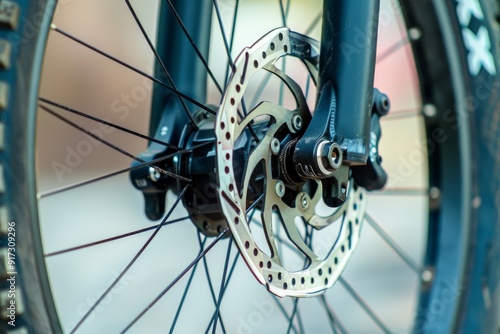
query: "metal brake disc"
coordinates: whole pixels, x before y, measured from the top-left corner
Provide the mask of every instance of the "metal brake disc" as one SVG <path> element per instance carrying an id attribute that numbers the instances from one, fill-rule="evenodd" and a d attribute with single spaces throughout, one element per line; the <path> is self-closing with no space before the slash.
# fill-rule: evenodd
<path id="1" fill-rule="evenodd" d="M 261 284 L 265 284 L 270 292 L 278 296 L 306 297 L 320 294 L 333 285 L 345 267 L 358 242 L 365 210 L 365 195 L 363 190 L 350 182 L 347 199 L 341 207 L 334 209 L 326 207 L 322 199 L 322 184 L 319 180 L 300 183 L 291 183 L 286 174 L 286 152 L 287 144 L 299 138 L 312 117 L 300 86 L 274 65 L 280 57 L 291 56 L 300 58 L 306 66 L 314 82 L 317 75 L 319 43 L 305 36 L 292 32 L 287 28 L 279 28 L 268 33 L 252 46 L 244 49 L 235 61 L 234 70 L 216 117 L 215 124 L 219 202 L 238 248 L 248 267 Z M 262 102 L 245 114 L 242 107 L 242 99 L 251 77 L 260 70 L 265 70 L 280 78 L 292 93 L 297 107 L 294 111 L 270 102 Z M 326 255 L 320 256 L 314 252 L 310 238 L 304 235 L 302 226 L 318 231 L 332 224 L 339 224 L 338 235 L 333 238 Z M 301 270 L 285 269 L 283 255 L 279 250 L 281 242 L 294 249 L 308 259 Z M 253 141 L 247 158 L 243 160 L 235 153 L 243 141 Z M 267 247 L 259 247 L 252 230 L 263 228 Z M 286 240 L 278 236 L 278 228 L 286 232 Z M 260 219 L 255 219 L 255 211 L 260 212 Z M 261 180 L 258 186 L 255 180 Z"/>

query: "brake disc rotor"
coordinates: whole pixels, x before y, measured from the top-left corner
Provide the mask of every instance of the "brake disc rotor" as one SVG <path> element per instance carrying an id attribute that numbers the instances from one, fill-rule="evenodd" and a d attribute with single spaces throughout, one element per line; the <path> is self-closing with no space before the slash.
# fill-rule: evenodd
<path id="1" fill-rule="evenodd" d="M 338 209 L 327 208 L 322 199 L 322 183 L 318 181 L 291 182 L 286 174 L 286 149 L 290 143 L 299 138 L 311 118 L 304 94 L 298 84 L 275 66 L 276 61 L 282 57 L 291 56 L 299 57 L 307 67 L 314 81 L 317 76 L 318 42 L 283 27 L 270 32 L 249 48 L 245 48 L 235 61 L 234 70 L 215 120 L 219 202 L 240 252 L 254 276 L 275 295 L 301 297 L 318 295 L 333 285 L 346 265 L 358 241 L 365 210 L 365 198 L 363 190 L 350 183 L 346 202 Z M 280 78 L 292 93 L 297 106 L 295 110 L 289 110 L 280 105 L 269 102 L 262 102 L 245 114 L 241 106 L 243 95 L 252 76 L 260 70 L 265 70 Z M 338 236 L 329 239 L 333 241 L 325 255 L 319 256 L 301 230 L 300 225 L 319 230 L 331 224 L 339 224 Z M 278 251 L 280 243 L 285 243 L 304 255 L 307 261 L 301 270 L 289 270 L 283 264 L 283 254 Z M 241 141 L 253 140 L 252 148 L 245 162 L 233 154 Z M 252 224 L 260 224 L 264 232 L 268 250 L 259 247 L 252 229 L 257 229 Z M 257 179 L 262 180 L 262 195 L 257 198 L 249 193 L 255 194 L 254 184 Z M 276 235 L 278 228 L 284 228 L 288 241 Z M 254 210 L 260 211 L 260 222 L 253 221 Z"/>

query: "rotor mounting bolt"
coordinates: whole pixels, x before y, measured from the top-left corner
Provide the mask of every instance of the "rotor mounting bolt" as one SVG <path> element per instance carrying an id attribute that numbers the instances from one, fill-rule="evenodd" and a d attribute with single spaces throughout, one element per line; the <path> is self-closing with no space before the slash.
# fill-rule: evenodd
<path id="1" fill-rule="evenodd" d="M 274 155 L 278 155 L 280 151 L 280 142 L 277 138 L 273 138 L 270 143 L 271 150 Z"/>
<path id="2" fill-rule="evenodd" d="M 284 196 L 286 187 L 282 181 L 277 181 L 275 188 L 276 191 L 276 195 L 281 198 Z"/>
<path id="3" fill-rule="evenodd" d="M 294 115 L 292 118 L 292 125 L 294 129 L 294 130 L 299 131 L 301 130 L 303 125 L 303 121 L 300 115 Z"/>
<path id="4" fill-rule="evenodd" d="M 308 195 L 306 193 L 302 192 L 299 195 L 299 204 L 301 209 L 303 210 L 307 210 L 309 207 L 310 199 Z"/>

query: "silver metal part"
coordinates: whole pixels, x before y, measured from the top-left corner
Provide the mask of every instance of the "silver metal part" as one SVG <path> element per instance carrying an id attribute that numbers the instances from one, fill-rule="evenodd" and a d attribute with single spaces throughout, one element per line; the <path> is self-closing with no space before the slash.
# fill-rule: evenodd
<path id="1" fill-rule="evenodd" d="M 347 190 L 348 194 L 345 204 L 338 208 L 330 208 L 324 202 L 322 181 L 309 180 L 302 185 L 295 184 L 285 189 L 285 184 L 276 176 L 279 170 L 273 142 L 278 138 L 297 138 L 299 129 L 310 121 L 311 117 L 304 95 L 299 85 L 273 64 L 281 57 L 291 55 L 302 58 L 314 82 L 317 77 L 318 43 L 308 37 L 292 32 L 287 28 L 279 28 L 270 32 L 250 47 L 245 48 L 234 62 L 234 70 L 216 117 L 215 126 L 216 139 L 218 190 L 219 202 L 240 252 L 249 268 L 261 284 L 266 285 L 269 291 L 278 296 L 308 297 L 320 294 L 333 285 L 345 267 L 358 242 L 364 215 L 366 197 L 363 190 L 351 185 Z M 264 101 L 251 110 L 242 118 L 237 111 L 251 77 L 263 69 L 279 77 L 291 92 L 296 102 L 296 110 L 290 110 L 280 105 Z M 263 118 L 272 118 L 246 160 L 242 176 L 241 166 L 231 159 L 240 137 L 244 136 L 249 126 L 254 126 Z M 278 251 L 278 245 L 283 245 L 283 237 L 277 238 L 276 224 L 280 224 L 286 232 L 286 246 L 295 248 L 297 252 L 308 259 L 306 267 L 292 268 L 285 266 L 286 259 Z M 261 173 L 265 180 L 259 203 L 251 203 L 247 200 L 249 186 L 256 173 Z M 327 232 L 329 240 L 322 247 L 326 252 L 320 253 L 304 237 L 304 229 L 317 233 Z M 258 217 L 266 245 L 262 247 L 261 239 L 256 238 L 255 231 L 258 227 L 254 221 Z M 337 236 L 328 235 L 330 226 L 337 228 Z M 254 215 L 250 207 L 261 212 Z M 338 161 L 334 159 L 332 169 Z"/>
<path id="2" fill-rule="evenodd" d="M 300 131 L 302 129 L 303 123 L 302 117 L 299 115 L 294 115 L 292 119 L 292 124 L 294 128 L 296 131 Z"/>
<path id="3" fill-rule="evenodd" d="M 281 147 L 280 142 L 277 138 L 273 138 L 271 141 L 271 150 L 273 154 L 278 155 L 280 153 L 280 149 Z"/>
<path id="4" fill-rule="evenodd" d="M 286 189 L 286 188 L 283 182 L 281 181 L 277 181 L 275 186 L 276 194 L 279 198 L 282 198 L 284 196 Z"/>
<path id="5" fill-rule="evenodd" d="M 334 143 L 325 140 L 320 142 L 318 146 L 316 151 L 317 163 L 319 167 L 320 171 L 326 175 L 331 175 L 334 171 L 339 169 L 342 164 L 342 152 L 340 147 L 338 144 Z"/>
<path id="6" fill-rule="evenodd" d="M 160 180 L 161 176 L 160 172 L 154 168 L 152 167 L 150 167 L 149 170 L 150 179 L 154 182 L 156 182 Z"/>

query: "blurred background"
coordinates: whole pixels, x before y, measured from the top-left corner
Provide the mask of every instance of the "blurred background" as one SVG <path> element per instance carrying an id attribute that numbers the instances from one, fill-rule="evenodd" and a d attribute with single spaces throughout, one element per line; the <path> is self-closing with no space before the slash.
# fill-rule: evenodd
<path id="1" fill-rule="evenodd" d="M 131 159 L 40 110 L 38 117 L 37 144 L 38 183 L 41 231 L 46 254 L 126 233 L 153 225 L 143 215 L 143 196 L 131 185 L 127 173 L 52 195 L 51 191 L 129 167 Z M 375 86 L 391 98 L 392 111 L 382 124 L 381 153 L 390 178 L 385 191 L 369 194 L 367 212 L 420 264 L 423 255 L 427 220 L 427 183 L 425 134 L 418 114 L 422 108 L 419 98 L 418 85 L 410 48 L 405 43 L 407 33 L 399 15 L 397 1 L 383 0 L 379 25 L 379 39 Z M 150 81 L 53 31 L 47 45 L 40 96 L 144 134 L 148 133 L 152 86 Z M 81 333 L 109 333 L 119 331 L 153 299 L 199 252 L 199 243 L 194 225 L 187 221 L 163 228 L 136 263 L 81 328 Z M 416 309 L 418 277 L 366 223 L 359 244 L 343 276 L 396 334 L 409 332 Z M 149 237 L 149 232 L 80 250 L 46 258 L 54 295 L 63 327 L 68 332 L 118 275 Z M 125 3 L 120 0 L 70 0 L 60 2 L 53 21 L 61 29 L 147 73 L 153 73 L 154 57 Z M 281 333 L 287 322 L 272 296 L 258 283 L 240 259 L 221 306 L 225 327 L 228 333 Z M 241 0 L 239 4 L 233 58 L 246 46 L 250 46 L 267 32 L 282 25 L 279 1 L 257 0 L 249 1 Z M 214 308 L 204 269 L 199 265 L 176 328 L 179 333 L 198 333 L 206 330 Z M 342 286 L 337 284 L 325 294 L 334 311 L 351 333 L 374 333 L 379 329 Z M 131 329 L 132 333 L 157 333 L 169 328 L 189 277 L 184 277 L 180 284 L 165 296 Z M 321 1 L 291 0 L 287 22 L 291 29 L 320 39 L 320 23 L 315 23 L 320 13 Z M 133 154 L 138 154 L 146 149 L 147 141 L 80 117 L 64 114 L 84 128 Z M 303 324 L 319 333 L 331 327 L 317 299 L 304 299 L 300 301 Z M 131 1 L 149 36 L 155 41 L 159 0 Z M 224 82 L 227 56 L 219 33 L 212 37 L 209 63 L 220 82 Z M 207 257 L 216 295 L 219 288 L 227 245 L 225 241 L 217 245 Z M 226 27 L 231 27 L 236 0 L 220 0 L 221 14 L 227 15 Z M 285 68 L 299 84 L 306 85 L 307 73 L 291 62 Z M 222 96 L 209 84 L 208 103 L 218 105 Z M 278 85 L 268 84 L 262 99 L 273 99 L 279 90 Z M 286 298 L 279 301 L 290 314 L 294 304 L 293 299 Z M 254 80 L 249 90 L 258 90 L 259 80 Z M 214 15 L 212 31 L 220 31 Z M 181 209 L 172 219 L 186 216 Z M 310 94 L 309 105 L 314 107 L 314 94 Z M 231 260 L 238 251 L 233 247 Z"/>

